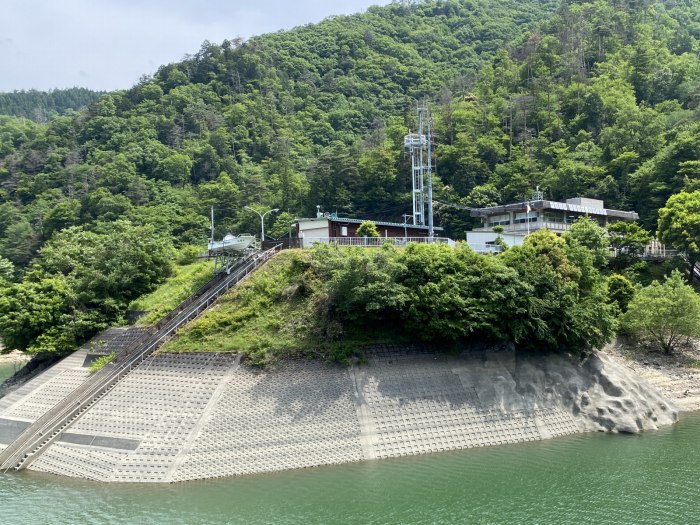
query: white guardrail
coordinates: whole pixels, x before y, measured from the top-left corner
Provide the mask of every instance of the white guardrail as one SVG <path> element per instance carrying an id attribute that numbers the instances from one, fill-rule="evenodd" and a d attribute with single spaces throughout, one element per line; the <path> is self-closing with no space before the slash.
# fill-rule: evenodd
<path id="1" fill-rule="evenodd" d="M 404 246 L 410 243 L 430 243 L 447 244 L 454 247 L 455 243 L 452 239 L 439 237 L 358 237 L 308 237 L 303 239 L 304 247 L 309 247 L 316 243 L 327 244 L 334 244 L 340 246 L 380 247 L 385 245 Z"/>

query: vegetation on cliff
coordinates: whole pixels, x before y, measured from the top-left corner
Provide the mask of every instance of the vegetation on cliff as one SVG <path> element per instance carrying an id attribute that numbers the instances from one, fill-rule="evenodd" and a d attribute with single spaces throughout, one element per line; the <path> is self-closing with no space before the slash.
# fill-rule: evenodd
<path id="1" fill-rule="evenodd" d="M 164 351 L 232 351 L 244 353 L 254 364 L 266 364 L 281 356 L 307 356 L 343 359 L 370 343 L 412 341 L 451 346 L 477 341 L 511 341 L 520 349 L 580 352 L 604 345 L 613 336 L 615 325 L 614 307 L 609 303 L 605 282 L 589 249 L 576 236 L 589 227 L 583 223 L 563 239 L 546 230 L 530 235 L 522 247 L 515 247 L 496 257 L 478 254 L 462 243 L 455 248 L 438 244 L 411 244 L 403 249 L 390 246 L 374 249 L 319 246 L 312 250 L 283 252 L 266 267 L 221 300 L 219 305 L 182 330 L 177 338 L 166 346 Z"/>
<path id="2" fill-rule="evenodd" d="M 87 236 L 134 228 L 161 253 L 203 242 L 208 235 L 208 210 L 216 208 L 217 233 L 257 231 L 257 217 L 243 209 L 243 205 L 279 208 L 285 213 L 270 217 L 267 231 L 278 237 L 288 230 L 290 217 L 313 214 L 316 204 L 345 215 L 397 221 L 411 206 L 410 167 L 401 139 L 415 124 L 416 103 L 431 105 L 438 163 L 434 191 L 437 200 L 469 208 L 524 199 L 537 184 L 553 199 L 581 195 L 604 199 L 608 207 L 639 210 L 644 228 L 691 253 L 699 241 L 693 228 L 682 230 L 693 208 L 678 195 L 695 195 L 700 188 L 700 4 L 640 0 L 431 0 L 372 8 L 360 15 L 338 17 L 290 31 L 214 44 L 206 41 L 198 52 L 178 63 L 165 65 L 130 89 L 106 94 L 79 112 L 54 116 L 46 123 L 0 115 L 0 310 L 13 322 L 0 323 L 0 334 L 10 347 L 65 350 L 105 324 L 119 320 L 131 302 L 166 276 L 170 265 L 147 258 L 145 278 L 139 277 L 139 263 L 124 260 L 119 272 L 98 257 L 82 263 L 98 284 L 93 298 L 82 280 L 62 276 L 58 267 L 46 267 L 44 251 L 55 243 L 66 245 Z M 437 221 L 457 240 L 474 220 L 460 207 L 437 205 Z M 650 274 L 635 261 L 617 260 L 614 268 L 634 284 Z M 549 345 L 557 330 L 537 336 Z M 517 250 L 502 257 L 520 265 Z"/>

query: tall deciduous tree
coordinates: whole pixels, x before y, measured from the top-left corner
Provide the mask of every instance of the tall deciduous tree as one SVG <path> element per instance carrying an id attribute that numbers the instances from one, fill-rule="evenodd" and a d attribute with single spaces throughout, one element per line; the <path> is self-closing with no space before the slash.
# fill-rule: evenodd
<path id="1" fill-rule="evenodd" d="M 674 271 L 671 276 L 666 278 L 664 283 L 654 282 L 637 293 L 630 303 L 627 311 L 622 318 L 622 328 L 642 338 L 648 339 L 660 345 L 666 353 L 670 353 L 680 345 L 690 338 L 700 336 L 700 296 L 689 286 L 684 283 L 680 272 Z"/>

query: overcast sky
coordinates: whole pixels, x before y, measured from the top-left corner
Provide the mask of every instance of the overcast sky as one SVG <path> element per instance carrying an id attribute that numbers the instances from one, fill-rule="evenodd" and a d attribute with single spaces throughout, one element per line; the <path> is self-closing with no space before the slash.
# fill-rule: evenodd
<path id="1" fill-rule="evenodd" d="M 217 43 L 240 36 L 247 39 L 251 36 L 319 21 L 331 15 L 359 12 L 372 5 L 387 5 L 389 0 L 70 0 L 1 0 L 0 5 L 0 92 L 32 88 L 42 90 L 77 86 L 100 90 L 129 88 L 144 74 L 153 74 L 160 65 L 178 61 L 187 53 L 196 54 L 204 40 Z"/>

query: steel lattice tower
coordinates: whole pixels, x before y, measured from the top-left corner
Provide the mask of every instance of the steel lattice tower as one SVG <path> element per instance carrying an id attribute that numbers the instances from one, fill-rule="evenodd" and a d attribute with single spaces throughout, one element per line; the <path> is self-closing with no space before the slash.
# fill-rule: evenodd
<path id="1" fill-rule="evenodd" d="M 413 225 L 426 225 L 426 212 L 429 231 L 429 237 L 433 237 L 432 183 L 431 121 L 428 108 L 418 108 L 418 120 L 419 124 L 418 133 L 408 133 L 404 139 L 404 145 L 411 152 L 412 170 Z M 424 186 L 427 179 L 427 196 Z M 423 132 L 427 129 L 427 134 Z"/>

